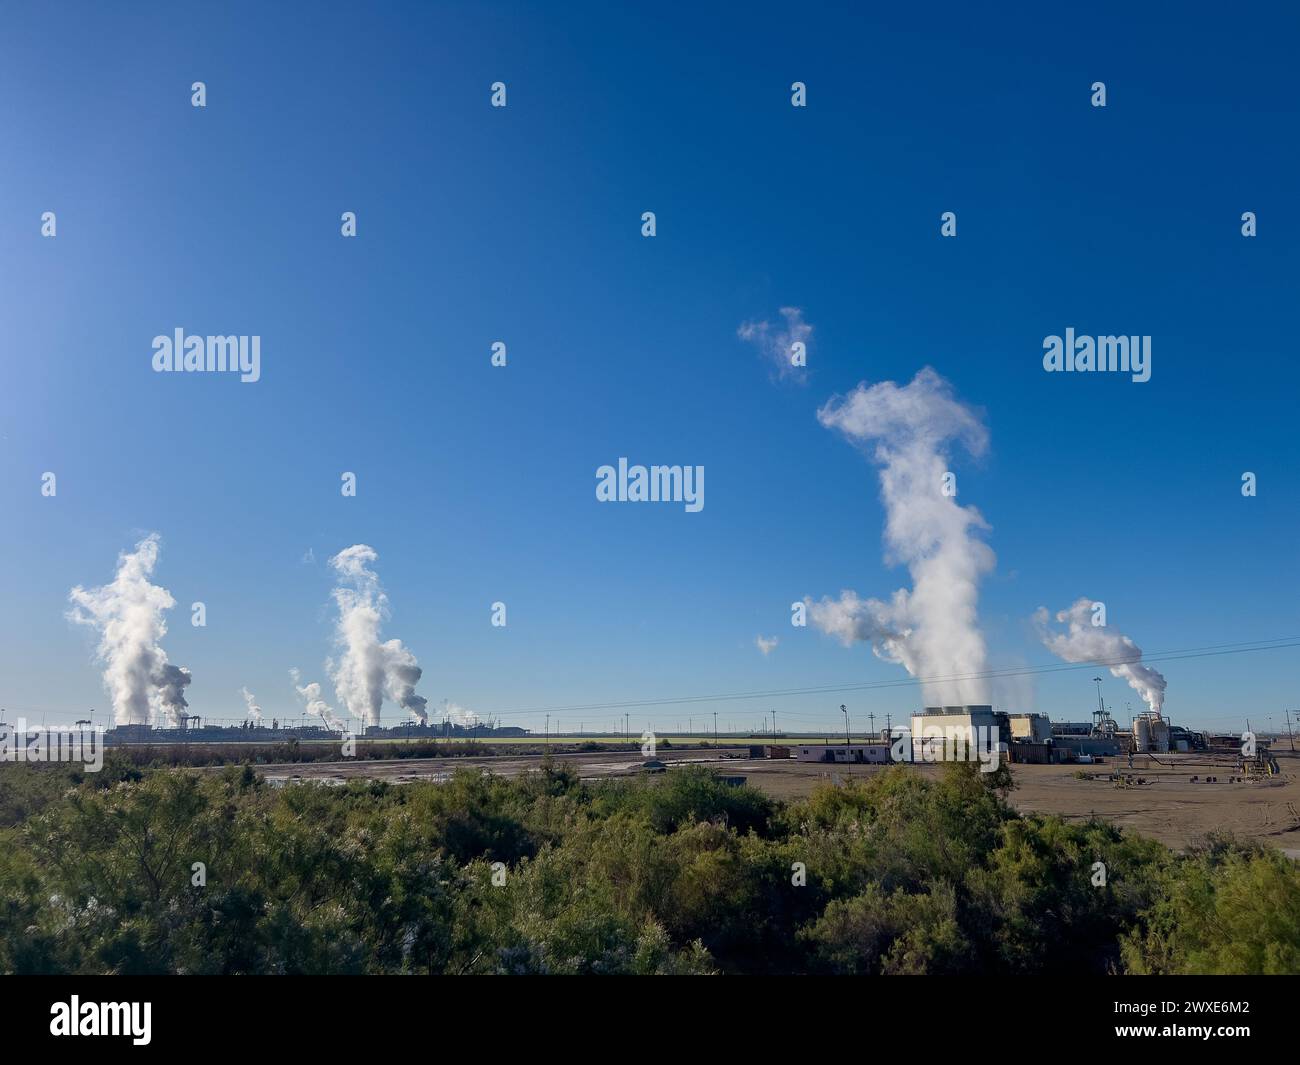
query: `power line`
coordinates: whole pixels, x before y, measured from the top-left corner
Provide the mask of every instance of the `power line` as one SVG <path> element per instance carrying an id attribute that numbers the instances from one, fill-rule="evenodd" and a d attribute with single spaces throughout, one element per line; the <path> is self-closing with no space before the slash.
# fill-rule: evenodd
<path id="1" fill-rule="evenodd" d="M 1215 645 L 1104 659 L 1094 659 L 1079 663 L 1069 663 L 918 678 L 911 677 L 881 682 L 819 686 L 599 703 L 510 709 L 490 711 L 497 716 L 515 716 L 560 711 L 564 712 L 724 701 L 908 687 L 973 680 L 1026 676 L 1130 664 L 1169 661 L 1300 647 L 1300 636 L 1289 636 L 1271 640 Z M 785 711 L 786 715 L 803 716 L 789 711 Z"/>
<path id="2" fill-rule="evenodd" d="M 579 704 L 569 704 L 484 711 L 482 715 L 493 717 L 520 716 L 622 709 L 626 708 L 774 698 L 907 687 L 975 680 L 1029 676 L 1138 663 L 1147 663 L 1222 656 L 1300 647 L 1300 635 L 1270 639 L 1205 646 L 1126 656 L 1112 659 L 1093 659 L 1079 663 L 1056 663 L 1040 666 L 925 677 L 911 677 L 867 683 L 827 685 L 675 697 Z M 784 715 L 796 717 L 822 717 L 815 713 L 809 714 L 786 710 Z M 10 709 L 10 713 L 36 714 L 46 712 L 37 710 L 17 711 Z M 80 711 L 48 711 L 56 714 L 75 713 Z"/>

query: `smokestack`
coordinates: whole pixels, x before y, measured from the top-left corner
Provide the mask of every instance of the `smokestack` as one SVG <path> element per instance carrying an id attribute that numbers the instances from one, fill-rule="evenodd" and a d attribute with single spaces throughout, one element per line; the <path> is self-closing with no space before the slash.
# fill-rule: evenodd
<path id="1" fill-rule="evenodd" d="M 888 601 L 860 598 L 856 592 L 844 589 L 838 599 L 806 600 L 813 623 L 848 646 L 857 641 L 870 643 L 877 657 L 903 666 L 912 676 L 921 678 L 925 702 L 937 705 L 988 704 L 986 672 L 986 646 L 978 624 L 978 581 L 995 565 L 995 554 L 977 535 L 990 528 L 974 506 L 958 506 L 951 478 L 950 444 L 958 443 L 975 458 L 987 451 L 988 434 L 978 412 L 955 399 L 950 384 L 927 366 L 902 388 L 891 382 L 861 384 L 847 396 L 834 398 L 817 411 L 821 425 L 838 431 L 865 451 L 879 468 L 881 496 L 886 512 L 886 562 L 906 564 L 913 580 L 913 589 L 899 588 Z"/>
<path id="2" fill-rule="evenodd" d="M 1126 681 L 1139 695 L 1156 716 L 1160 716 L 1167 685 L 1166 680 L 1160 672 L 1141 663 L 1143 651 L 1128 636 L 1093 622 L 1099 604 L 1087 598 L 1079 598 L 1070 608 L 1056 612 L 1055 621 L 1067 624 L 1067 631 L 1062 633 L 1051 630 L 1047 608 L 1041 607 L 1034 613 L 1034 621 L 1044 645 L 1064 661 L 1075 663 L 1095 663 L 1106 666 L 1115 677 Z"/>
<path id="3" fill-rule="evenodd" d="M 149 582 L 159 555 L 160 537 L 153 532 L 136 544 L 133 551 L 120 553 L 117 571 L 111 584 L 88 590 L 76 585 L 68 594 L 73 606 L 67 616 L 71 621 L 92 627 L 100 633 L 96 657 L 104 664 L 103 681 L 112 701 L 116 725 L 166 724 L 174 727 L 188 706 L 183 690 L 192 680 L 189 670 L 170 664 L 159 642 L 167 633 L 164 613 L 176 605 L 169 591 Z"/>

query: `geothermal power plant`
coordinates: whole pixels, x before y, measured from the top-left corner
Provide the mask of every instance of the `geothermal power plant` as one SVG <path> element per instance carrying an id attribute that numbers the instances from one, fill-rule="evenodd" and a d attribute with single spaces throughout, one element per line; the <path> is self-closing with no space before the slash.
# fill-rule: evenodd
<path id="1" fill-rule="evenodd" d="M 835 763 L 942 762 L 961 757 L 952 745 L 955 737 L 971 743 L 976 736 L 989 736 L 1006 760 L 1014 764 L 1104 764 L 1106 760 L 1141 755 L 1220 755 L 1241 759 L 1243 735 L 1190 729 L 1172 723 L 1159 711 L 1143 711 L 1127 721 L 1117 721 L 1105 707 L 1092 711 L 1089 720 L 1054 720 L 1046 714 L 999 711 L 991 705 L 926 706 L 912 715 L 908 725 L 889 725 L 877 732 L 792 736 L 783 733 L 698 730 L 664 737 L 682 747 L 736 745 L 761 749 L 763 756 Z M 538 743 L 575 744 L 598 739 L 606 747 L 641 746 L 643 738 L 639 728 L 634 735 L 595 730 L 539 732 L 490 720 L 470 722 L 415 720 L 389 725 L 358 726 L 356 733 L 321 723 L 248 717 L 234 722 L 212 722 L 182 711 L 177 726 L 117 725 L 104 730 L 105 745 L 268 744 L 286 742 L 333 744 L 350 737 L 377 742 L 445 742 L 487 740 L 525 746 Z M 1261 736 L 1256 745 L 1265 764 L 1269 759 L 1270 739 Z M 0 721 L 0 729 L 11 735 L 17 723 Z M 73 730 L 93 727 L 89 718 L 79 721 Z"/>

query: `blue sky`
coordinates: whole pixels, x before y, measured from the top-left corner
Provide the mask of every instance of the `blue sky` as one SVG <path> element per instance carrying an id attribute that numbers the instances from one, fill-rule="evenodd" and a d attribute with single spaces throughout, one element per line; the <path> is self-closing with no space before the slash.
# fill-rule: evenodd
<path id="1" fill-rule="evenodd" d="M 1027 619 L 1086 595 L 1106 602 L 1110 621 L 1150 653 L 1300 635 L 1300 450 L 1296 430 L 1296 12 L 1239 5 L 1227 26 L 1198 15 L 1095 4 L 1068 16 L 1025 7 L 993 16 L 961 4 L 871 15 L 816 4 L 611 10 L 609 5 L 446 4 L 342 6 L 293 15 L 249 5 L 8 5 L 0 47 L 0 457 L 0 705 L 62 722 L 108 706 L 89 633 L 66 620 L 68 589 L 110 580 L 118 552 L 155 530 L 164 542 L 155 579 L 178 599 L 163 647 L 192 672 L 191 710 L 210 718 L 241 716 L 240 685 L 253 689 L 268 715 L 300 716 L 287 670 L 324 682 L 332 641 L 328 556 L 356 542 L 373 546 L 392 610 L 384 635 L 400 637 L 425 667 L 420 692 L 540 730 L 538 708 L 906 680 L 901 668 L 789 622 L 791 601 L 850 589 L 884 598 L 911 579 L 882 558 L 883 509 L 873 465 L 815 418 L 820 405 L 862 382 L 905 381 L 929 364 L 984 415 L 992 446 L 982 461 L 954 457 L 962 501 L 983 513 L 998 566 L 981 584 L 980 616 L 994 669 L 1054 665 Z M 1177 723 L 1234 727 L 1296 709 L 1299 648 L 1168 662 L 1166 710 Z M 837 727 L 843 701 L 859 723 L 920 705 L 917 688 L 899 687 L 632 709 L 633 725 L 672 729 L 718 711 L 720 726 L 748 727 L 774 707 L 783 728 Z M 262 336 L 261 381 L 151 372 L 152 337 L 175 330 Z M 594 470 L 617 459 L 705 466 L 706 508 L 598 504 Z M 1152 335 L 1153 379 L 1044 373 L 1041 341 L 1072 326 L 1080 333 Z M 806 382 L 779 381 L 737 328 L 795 305 L 814 328 Z M 993 692 L 998 704 L 1079 719 L 1095 705 L 1092 669 L 1020 677 Z M 609 727 L 622 710 L 554 711 L 562 727 Z M 1118 713 L 1137 695 L 1109 676 L 1103 690 Z M 957 212 L 958 238 L 940 238 L 939 215 Z M 358 473 L 358 497 L 340 496 L 340 472 Z M 41 212 L 57 212 L 58 237 L 40 237 Z M 790 107 L 792 81 L 807 82 L 808 107 Z M 490 626 L 490 603 L 507 602 L 508 627 Z M 208 107 L 190 107 L 192 81 L 207 83 Z M 488 106 L 495 80 L 508 84 L 508 107 Z M 489 366 L 494 340 L 508 344 L 508 367 Z M 58 473 L 58 497 L 40 496 L 42 472 Z M 358 213 L 358 237 L 339 236 L 345 210 Z M 658 236 L 641 237 L 641 212 L 657 212 Z M 1259 236 L 1241 237 L 1242 211 L 1257 213 Z M 1258 474 L 1258 496 L 1242 498 L 1241 472 Z M 189 625 L 191 602 L 207 604 L 207 627 Z M 1107 83 L 1107 107 L 1089 106 L 1095 80 Z M 759 633 L 780 638 L 766 658 L 753 645 Z"/>

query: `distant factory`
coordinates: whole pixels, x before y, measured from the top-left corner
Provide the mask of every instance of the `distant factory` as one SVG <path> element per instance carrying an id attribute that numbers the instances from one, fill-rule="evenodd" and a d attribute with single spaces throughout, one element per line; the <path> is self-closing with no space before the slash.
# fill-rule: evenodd
<path id="1" fill-rule="evenodd" d="M 1240 736 L 1210 734 L 1174 725 L 1160 711 L 1143 711 L 1125 729 L 1104 706 L 1091 712 L 1089 720 L 1051 720 L 1047 714 L 1008 712 L 983 704 L 926 707 L 912 714 L 909 725 L 894 725 L 862 735 L 846 732 L 841 739 L 828 733 L 821 742 L 770 743 L 750 747 L 750 756 L 845 764 L 886 764 L 892 762 L 937 762 L 963 757 L 962 748 L 983 743 L 985 752 L 996 750 L 1001 760 L 1032 764 L 1083 762 L 1133 754 L 1155 755 L 1236 749 L 1242 744 Z M 176 726 L 120 725 L 103 730 L 103 741 L 107 746 L 234 743 L 253 744 L 340 741 L 354 734 L 311 717 L 289 720 L 252 718 L 235 722 L 213 722 L 182 712 Z M 537 740 L 541 737 L 526 728 L 500 725 L 496 720 L 457 722 L 446 718 L 441 721 L 411 721 L 358 728 L 355 737 L 381 741 L 419 741 L 497 739 Z M 76 722 L 68 731 L 92 727 L 89 719 Z"/>
<path id="2" fill-rule="evenodd" d="M 982 741 L 993 746 L 1012 763 L 1033 764 L 1084 762 L 1133 753 L 1158 754 L 1206 750 L 1211 736 L 1174 725 L 1157 712 L 1147 712 L 1135 717 L 1127 731 L 1103 708 L 1092 712 L 1090 721 L 1053 721 L 1044 713 L 1017 713 L 995 710 L 991 705 L 929 706 L 912 715 L 910 727 L 895 726 L 868 737 L 865 742 L 836 743 L 828 738 L 826 743 L 763 749 L 766 757 L 794 757 L 802 761 L 876 764 L 899 761 L 934 762 L 966 757 L 966 748 Z"/>
<path id="3" fill-rule="evenodd" d="M 389 726 L 370 725 L 366 727 L 364 734 L 366 738 L 420 738 L 428 740 L 441 739 L 469 739 L 482 737 L 501 738 L 524 738 L 532 735 L 530 730 L 515 726 L 502 726 L 491 720 L 465 724 L 445 720 L 440 722 L 410 721 Z"/>
<path id="4" fill-rule="evenodd" d="M 155 727 L 145 724 L 118 725 L 105 730 L 104 741 L 108 746 L 149 744 L 153 745 L 195 743 L 268 743 L 291 741 L 329 740 L 342 735 L 320 724 L 292 725 L 274 720 L 269 725 L 258 722 L 247 722 L 231 725 L 203 724 L 198 716 L 189 716 L 176 727 Z"/>
<path id="5" fill-rule="evenodd" d="M 157 727 L 143 724 L 119 725 L 105 730 L 104 741 L 107 745 L 146 744 L 247 743 L 303 742 L 340 740 L 347 734 L 339 729 L 330 729 L 321 723 L 297 724 L 272 718 L 269 723 L 251 720 L 230 724 L 205 723 L 199 716 L 183 715 L 178 727 Z M 367 740 L 400 739 L 420 740 L 527 737 L 530 733 L 522 728 L 486 722 L 475 724 L 459 724 L 448 721 L 427 723 L 417 721 L 386 726 L 367 726 L 362 734 Z"/>

